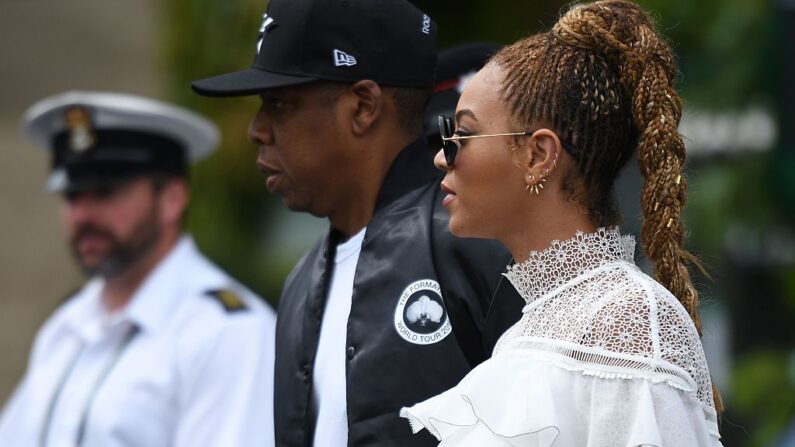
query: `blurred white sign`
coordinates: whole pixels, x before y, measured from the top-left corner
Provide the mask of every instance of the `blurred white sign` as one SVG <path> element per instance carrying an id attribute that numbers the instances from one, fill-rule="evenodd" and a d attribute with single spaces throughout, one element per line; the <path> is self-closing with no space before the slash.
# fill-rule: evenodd
<path id="1" fill-rule="evenodd" d="M 766 108 L 759 106 L 752 106 L 743 111 L 719 113 L 690 109 L 686 109 L 680 122 L 679 131 L 684 137 L 688 155 L 697 157 L 748 152 L 764 152 L 772 149 L 776 143 L 778 135 L 778 126 L 774 115 Z"/>

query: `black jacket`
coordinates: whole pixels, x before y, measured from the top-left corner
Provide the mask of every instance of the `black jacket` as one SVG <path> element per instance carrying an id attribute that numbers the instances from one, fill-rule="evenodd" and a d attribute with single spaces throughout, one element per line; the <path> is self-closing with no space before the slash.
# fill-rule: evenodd
<path id="1" fill-rule="evenodd" d="M 523 302 L 507 282 L 502 281 L 498 300 L 491 300 L 511 255 L 502 246 L 492 241 L 454 238 L 448 230 L 448 213 L 441 205 L 440 175 L 429 162 L 425 145 L 418 141 L 404 149 L 395 160 L 380 192 L 374 215 L 368 224 L 355 272 L 352 302 L 347 328 L 347 404 L 350 446 L 432 446 L 438 442 L 425 432 L 412 436 L 408 421 L 398 417 L 399 410 L 437 394 L 453 386 L 476 365 L 488 358 L 498 337 L 519 318 Z M 275 426 L 277 446 L 311 446 L 314 423 L 311 416 L 312 371 L 338 234 L 331 229 L 299 263 L 286 281 L 279 305 L 276 335 L 275 406 Z"/>

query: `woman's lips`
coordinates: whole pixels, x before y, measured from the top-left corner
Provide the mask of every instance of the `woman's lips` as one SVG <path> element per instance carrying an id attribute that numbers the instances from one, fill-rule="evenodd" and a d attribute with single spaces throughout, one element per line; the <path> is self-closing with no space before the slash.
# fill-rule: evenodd
<path id="1" fill-rule="evenodd" d="M 445 192 L 445 195 L 442 202 L 442 205 L 446 207 L 456 198 L 456 195 L 454 191 L 445 184 L 443 182 L 441 185 L 441 189 L 444 194 Z"/>

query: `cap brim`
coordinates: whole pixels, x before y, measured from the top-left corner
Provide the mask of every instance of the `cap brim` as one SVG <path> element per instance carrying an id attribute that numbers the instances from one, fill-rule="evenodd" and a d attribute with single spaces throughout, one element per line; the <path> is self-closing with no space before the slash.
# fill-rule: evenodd
<path id="1" fill-rule="evenodd" d="M 214 97 L 225 97 L 254 95 L 263 90 L 307 83 L 318 81 L 318 78 L 287 75 L 251 68 L 200 80 L 191 83 L 192 89 L 200 95 Z"/>

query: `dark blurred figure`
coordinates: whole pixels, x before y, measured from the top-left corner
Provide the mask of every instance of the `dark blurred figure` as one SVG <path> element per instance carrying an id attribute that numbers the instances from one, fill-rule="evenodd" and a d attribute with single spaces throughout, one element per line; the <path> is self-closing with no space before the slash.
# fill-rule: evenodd
<path id="1" fill-rule="evenodd" d="M 443 115 L 453 118 L 459 97 L 466 84 L 491 56 L 499 50 L 501 46 L 493 43 L 485 42 L 469 42 L 445 49 L 439 52 L 435 83 L 433 89 L 433 93 L 425 110 L 424 121 L 424 132 L 428 142 L 431 160 L 441 147 L 441 139 L 439 131 L 438 116 Z"/>

